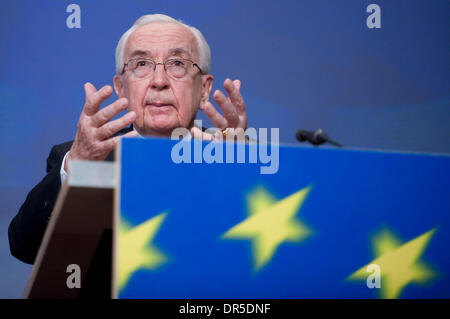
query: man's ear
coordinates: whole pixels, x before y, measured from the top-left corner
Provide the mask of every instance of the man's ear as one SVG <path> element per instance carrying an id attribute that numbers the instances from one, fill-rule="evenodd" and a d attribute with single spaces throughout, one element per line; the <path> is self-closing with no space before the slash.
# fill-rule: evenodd
<path id="1" fill-rule="evenodd" d="M 121 76 L 117 75 L 115 75 L 113 80 L 114 84 L 114 89 L 116 93 L 119 98 L 123 97 L 123 85 Z"/>
<path id="2" fill-rule="evenodd" d="M 202 75 L 202 94 L 200 104 L 200 109 L 203 109 L 203 105 L 209 100 L 211 89 L 212 91 L 212 86 L 214 78 L 212 75 L 208 74 L 204 75 Z"/>

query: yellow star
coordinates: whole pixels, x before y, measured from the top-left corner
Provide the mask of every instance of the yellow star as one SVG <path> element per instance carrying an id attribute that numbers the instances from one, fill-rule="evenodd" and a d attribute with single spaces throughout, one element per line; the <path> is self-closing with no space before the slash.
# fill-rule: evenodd
<path id="1" fill-rule="evenodd" d="M 381 298 L 386 298 L 391 299 L 398 298 L 405 286 L 411 283 L 425 283 L 430 279 L 435 276 L 434 272 L 422 262 L 419 259 L 425 250 L 431 238 L 436 230 L 436 228 L 415 238 L 404 244 L 386 229 L 373 237 L 373 247 L 376 258 L 369 264 L 375 264 L 380 267 L 381 275 L 381 283 L 380 294 Z M 366 271 L 368 264 L 355 272 L 347 279 L 352 280 L 366 280 L 370 274 Z"/>
<path id="2" fill-rule="evenodd" d="M 247 195 L 247 211 L 250 216 L 261 211 L 271 206 L 276 202 L 276 198 L 263 187 L 258 187 Z"/>
<path id="3" fill-rule="evenodd" d="M 118 284 L 119 290 L 122 290 L 126 285 L 134 272 L 141 268 L 148 269 L 156 269 L 167 260 L 166 256 L 162 253 L 153 245 L 148 245 L 154 238 L 166 215 L 166 213 L 162 213 L 148 220 L 133 228 L 129 227 L 125 222 L 121 222 L 119 229 L 119 251 L 118 274 Z"/>
<path id="4" fill-rule="evenodd" d="M 237 239 L 251 239 L 253 256 L 254 269 L 257 271 L 267 264 L 271 259 L 279 245 L 285 242 L 299 242 L 312 232 L 301 222 L 294 217 L 310 191 L 310 187 L 307 187 L 277 202 L 274 197 L 261 187 L 248 195 L 247 203 L 249 215 L 247 219 L 233 227 L 224 234 L 222 238 Z"/>

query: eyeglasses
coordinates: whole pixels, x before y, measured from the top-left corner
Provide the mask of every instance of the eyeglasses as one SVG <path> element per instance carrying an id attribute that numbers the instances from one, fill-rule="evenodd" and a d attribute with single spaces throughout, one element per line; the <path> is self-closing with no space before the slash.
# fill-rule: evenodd
<path id="1" fill-rule="evenodd" d="M 157 63 L 151 59 L 141 58 L 134 58 L 136 59 L 131 59 L 126 63 L 125 63 L 123 68 L 122 75 L 126 70 L 130 70 L 135 77 L 142 79 L 151 76 L 155 71 L 157 65 L 163 65 L 166 73 L 170 76 L 177 79 L 183 78 L 194 66 L 198 68 L 201 74 L 203 74 L 201 69 L 197 64 L 190 60 L 181 58 L 171 59 L 167 60 L 163 63 Z"/>

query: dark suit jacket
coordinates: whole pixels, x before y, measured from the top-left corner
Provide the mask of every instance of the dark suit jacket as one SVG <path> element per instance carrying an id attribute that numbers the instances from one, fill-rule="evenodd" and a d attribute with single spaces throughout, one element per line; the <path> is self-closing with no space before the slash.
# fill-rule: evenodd
<path id="1" fill-rule="evenodd" d="M 60 171 L 62 162 L 65 155 L 71 148 L 73 141 L 68 142 L 53 146 L 47 159 L 47 175 L 30 191 L 16 216 L 12 220 L 9 226 L 8 233 L 10 248 L 12 255 L 24 262 L 32 264 L 35 259 L 43 237 L 61 186 L 61 182 Z M 132 130 L 129 126 L 113 136 L 122 135 Z M 110 161 L 114 161 L 114 152 L 111 152 L 105 160 Z"/>

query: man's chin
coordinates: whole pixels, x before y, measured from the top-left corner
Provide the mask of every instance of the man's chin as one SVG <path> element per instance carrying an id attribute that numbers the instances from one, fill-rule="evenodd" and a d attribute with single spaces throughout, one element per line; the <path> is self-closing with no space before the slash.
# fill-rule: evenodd
<path id="1" fill-rule="evenodd" d="M 176 123 L 161 121 L 160 122 L 156 121 L 144 126 L 143 130 L 144 134 L 142 135 L 157 136 L 171 136 L 172 132 L 175 128 L 179 127 L 180 126 Z M 137 127 L 138 131 L 140 130 Z"/>

